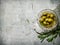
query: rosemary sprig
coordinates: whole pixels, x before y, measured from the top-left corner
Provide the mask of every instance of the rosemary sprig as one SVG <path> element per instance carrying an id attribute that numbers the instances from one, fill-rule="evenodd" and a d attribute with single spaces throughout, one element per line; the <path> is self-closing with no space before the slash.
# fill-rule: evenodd
<path id="1" fill-rule="evenodd" d="M 54 29 L 48 32 L 43 32 L 41 33 L 37 32 L 34 28 L 34 31 L 38 34 L 38 38 L 42 40 L 40 41 L 43 42 L 45 38 L 48 42 L 52 42 L 53 40 L 54 39 L 59 35 L 60 38 L 60 25 L 59 27 L 58 25 L 56 30 Z"/>

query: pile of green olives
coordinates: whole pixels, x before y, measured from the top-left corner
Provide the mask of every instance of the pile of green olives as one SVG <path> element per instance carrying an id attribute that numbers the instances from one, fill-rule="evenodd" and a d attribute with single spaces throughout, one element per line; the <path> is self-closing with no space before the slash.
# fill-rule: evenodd
<path id="1" fill-rule="evenodd" d="M 41 17 L 39 19 L 39 23 L 46 27 L 47 28 L 49 28 L 56 24 L 56 22 L 55 15 L 53 13 L 49 12 L 43 12 Z"/>

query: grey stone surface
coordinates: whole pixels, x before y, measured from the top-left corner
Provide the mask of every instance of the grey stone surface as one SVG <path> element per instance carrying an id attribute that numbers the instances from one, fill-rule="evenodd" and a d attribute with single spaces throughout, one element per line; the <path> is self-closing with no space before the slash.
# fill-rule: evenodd
<path id="1" fill-rule="evenodd" d="M 41 30 L 43 29 L 40 29 L 40 26 L 39 28 L 36 22 L 38 15 L 39 12 L 44 9 L 50 9 L 54 10 L 56 8 L 57 4 L 53 4 L 49 1 L 51 0 L 0 0 L 0 33 L 1 31 L 0 36 L 1 38 L 0 39 L 2 44 L 0 44 L 1 45 L 53 45 L 53 43 L 49 43 L 46 41 L 45 40 L 42 44 L 40 41 L 41 40 L 37 38 L 37 34 L 35 33 L 33 29 L 35 28 L 40 31 Z M 58 38 L 56 40 L 60 40 Z M 58 42 L 60 41 L 56 41 Z"/>

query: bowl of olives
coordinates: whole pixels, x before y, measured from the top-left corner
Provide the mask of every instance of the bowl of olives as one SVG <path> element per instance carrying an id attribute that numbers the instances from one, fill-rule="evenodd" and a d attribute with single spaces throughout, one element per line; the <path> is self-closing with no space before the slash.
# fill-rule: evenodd
<path id="1" fill-rule="evenodd" d="M 56 28 L 58 24 L 58 19 L 57 15 L 54 11 L 49 9 L 44 9 L 46 10 L 42 10 L 38 15 L 38 25 L 44 30 L 48 31 Z"/>

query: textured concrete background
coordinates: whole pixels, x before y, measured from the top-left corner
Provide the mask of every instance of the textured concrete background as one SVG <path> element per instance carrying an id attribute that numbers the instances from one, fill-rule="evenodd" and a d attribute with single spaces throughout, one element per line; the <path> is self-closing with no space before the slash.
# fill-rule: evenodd
<path id="1" fill-rule="evenodd" d="M 50 9 L 54 10 L 57 6 L 59 4 L 59 0 L 55 1 L 56 0 L 51 1 L 53 0 L 0 0 L 0 45 L 53 45 L 53 44 L 54 43 L 49 43 L 46 41 L 45 40 L 42 44 L 40 41 L 37 37 L 37 35 L 34 31 L 33 29 L 36 28 L 38 30 L 43 30 L 39 28 L 36 22 L 38 15 L 39 12 L 44 9 Z M 56 40 L 53 40 L 57 43 L 55 44 L 54 45 L 60 45 L 59 41 L 59 37 L 58 36 Z"/>

